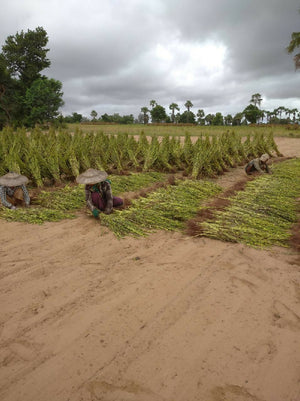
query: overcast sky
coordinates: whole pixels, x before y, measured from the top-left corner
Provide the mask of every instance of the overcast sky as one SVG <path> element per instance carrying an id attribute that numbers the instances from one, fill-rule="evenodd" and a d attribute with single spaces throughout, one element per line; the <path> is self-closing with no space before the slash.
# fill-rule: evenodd
<path id="1" fill-rule="evenodd" d="M 0 29 L 0 43 L 1 49 L 8 36 L 40 26 L 46 30 L 49 38 L 47 55 L 52 65 L 43 74 L 62 82 L 65 104 L 62 109 L 64 115 L 76 112 L 88 117 L 93 109 L 100 116 L 105 113 L 133 114 L 136 118 L 143 106 L 150 107 L 149 100 L 154 100 L 170 113 L 169 106 L 173 102 L 178 104 L 181 112 L 185 111 L 184 103 L 189 99 L 193 104 L 192 111 L 196 114 L 199 109 L 204 109 L 205 114 L 220 112 L 224 115 L 240 112 L 248 105 L 253 94 L 260 93 L 263 99 L 261 107 L 270 111 L 279 106 L 300 109 L 300 70 L 295 71 L 293 59 L 285 50 L 291 39 L 291 32 L 300 32 L 300 0 L 99 0 L 1 0 Z"/>

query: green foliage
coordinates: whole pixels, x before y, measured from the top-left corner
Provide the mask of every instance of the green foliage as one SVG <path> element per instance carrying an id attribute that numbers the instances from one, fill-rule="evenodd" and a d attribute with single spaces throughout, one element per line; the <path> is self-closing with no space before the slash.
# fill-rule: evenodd
<path id="1" fill-rule="evenodd" d="M 62 87 L 62 83 L 53 79 L 48 79 L 44 77 L 34 81 L 31 86 L 27 89 L 24 101 L 27 112 L 25 123 L 25 125 L 29 126 L 33 126 L 38 123 L 43 123 L 43 121 L 50 121 L 58 115 L 58 110 L 63 104 L 62 96 L 63 94 L 61 91 Z"/>
<path id="2" fill-rule="evenodd" d="M 6 40 L 0 55 L 0 128 L 7 123 L 13 124 L 15 126 L 33 126 L 37 123 L 51 120 L 57 116 L 59 107 L 63 104 L 61 90 L 62 86 L 61 82 L 46 77 L 41 75 L 41 71 L 50 66 L 50 62 L 46 56 L 49 49 L 44 48 L 48 42 L 47 32 L 41 27 L 38 27 L 34 30 L 29 30 L 25 33 L 22 31 L 14 36 L 9 36 Z"/>
<path id="3" fill-rule="evenodd" d="M 290 231 L 292 224 L 297 221 L 297 207 L 296 200 L 300 194 L 300 160 L 296 159 L 284 162 L 274 167 L 272 175 L 264 175 L 249 183 L 244 191 L 239 192 L 237 196 L 230 198 L 230 206 L 223 211 L 217 212 L 213 220 L 202 223 L 202 227 L 203 231 L 201 235 L 233 242 L 242 242 L 248 245 L 262 248 L 274 245 L 287 246 L 291 235 Z"/>
<path id="4" fill-rule="evenodd" d="M 176 185 L 171 185 L 166 188 L 162 188 L 152 193 L 146 198 L 140 198 L 134 201 L 131 207 L 122 211 L 115 210 L 113 214 L 109 215 L 101 214 L 101 223 L 110 228 L 115 234 L 119 238 L 129 235 L 136 236 L 144 236 L 156 230 L 165 230 L 174 231 L 183 229 L 185 221 L 193 217 L 203 201 L 219 192 L 221 188 L 211 182 L 186 180 L 187 181 L 176 181 Z"/>
<path id="5" fill-rule="evenodd" d="M 250 104 L 244 109 L 243 113 L 248 122 L 252 123 L 253 124 L 257 123 L 262 116 L 263 112 L 256 106 L 252 104 Z"/>
<path id="6" fill-rule="evenodd" d="M 0 209 L 0 218 L 4 219 L 8 221 L 15 221 L 24 222 L 32 224 L 42 224 L 47 221 L 50 222 L 61 221 L 59 220 L 73 218 L 77 217 L 73 214 L 58 210 L 51 209 L 30 207 L 25 209 L 21 208 L 16 210 L 12 210 L 5 208 Z"/>
<path id="7" fill-rule="evenodd" d="M 192 112 L 187 110 L 180 114 L 179 121 L 180 123 L 195 124 L 196 120 L 195 114 Z"/>
<path id="8" fill-rule="evenodd" d="M 149 138 L 143 133 L 136 139 L 126 133 L 115 135 L 106 135 L 100 132 L 95 134 L 91 132 L 84 133 L 78 129 L 73 135 L 63 130 L 50 130 L 46 132 L 36 128 L 30 134 L 20 129 L 15 132 L 9 129 L 0 130 L 0 170 L 4 173 L 12 169 L 20 172 L 25 175 L 37 186 L 42 186 L 45 181 L 59 182 L 63 180 L 74 180 L 80 173 L 89 168 L 94 168 L 122 174 L 129 171 L 145 171 L 173 172 L 181 171 L 195 179 L 208 176 L 212 177 L 221 173 L 228 168 L 248 161 L 250 157 L 255 157 L 263 153 L 275 153 L 280 154 L 273 137 L 272 133 L 256 132 L 248 135 L 245 141 L 233 131 L 226 131 L 213 138 L 206 134 L 199 137 L 196 142 L 192 140 L 190 134 L 186 133 L 183 143 L 180 138 L 165 136 L 160 140 L 156 135 Z"/>
<path id="9" fill-rule="evenodd" d="M 20 81 L 25 89 L 30 86 L 37 79 L 41 77 L 41 71 L 50 66 L 50 62 L 46 57 L 48 51 L 50 50 L 45 48 L 48 42 L 47 32 L 41 27 L 37 27 L 34 31 L 29 30 L 25 33 L 22 31 L 14 36 L 11 35 L 6 39 L 5 44 L 2 48 L 3 54 L 8 70 L 12 75 L 13 77 L 17 77 Z"/>
<path id="10" fill-rule="evenodd" d="M 160 105 L 156 105 L 155 108 L 154 106 L 150 112 L 152 120 L 152 122 L 154 122 L 158 123 L 166 121 L 168 116 L 167 115 L 164 107 Z"/>

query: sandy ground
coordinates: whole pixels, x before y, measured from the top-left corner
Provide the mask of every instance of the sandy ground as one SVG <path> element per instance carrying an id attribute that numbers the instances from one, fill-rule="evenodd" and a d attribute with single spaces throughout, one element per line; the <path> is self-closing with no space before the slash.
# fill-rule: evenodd
<path id="1" fill-rule="evenodd" d="M 276 248 L 266 251 L 256 250 L 243 245 L 205 239 L 190 238 L 177 233 L 158 232 L 146 238 L 118 240 L 91 217 L 83 215 L 75 219 L 39 226 L 0 221 L 0 401 L 241 401 L 300 401 L 300 288 L 298 255 L 291 249 Z M 279 148 L 285 156 L 300 156 L 300 139 L 277 138 Z M 219 181 L 226 189 L 244 175 L 243 167 L 239 167 L 221 177 Z"/>

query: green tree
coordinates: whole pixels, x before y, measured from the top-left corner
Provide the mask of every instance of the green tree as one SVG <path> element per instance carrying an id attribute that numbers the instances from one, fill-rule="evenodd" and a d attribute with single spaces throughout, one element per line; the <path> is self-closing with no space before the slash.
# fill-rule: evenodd
<path id="1" fill-rule="evenodd" d="M 180 116 L 179 122 L 182 123 L 191 124 L 195 124 L 196 122 L 196 118 L 194 113 L 190 111 L 186 110 Z"/>
<path id="2" fill-rule="evenodd" d="M 175 110 L 179 111 L 180 109 L 178 105 L 179 104 L 173 103 L 171 103 L 169 107 L 169 108 L 172 112 L 171 116 L 171 120 L 174 124 L 175 122 Z"/>
<path id="3" fill-rule="evenodd" d="M 259 93 L 255 93 L 257 94 L 253 94 L 251 98 L 250 103 L 253 103 L 255 107 L 256 106 L 258 105 L 259 108 L 263 99 Z"/>
<path id="4" fill-rule="evenodd" d="M 0 54 L 0 129 L 2 129 L 5 124 L 11 122 L 13 112 L 14 112 L 16 104 L 15 96 L 16 92 L 15 84 L 8 71 L 2 54 Z"/>
<path id="5" fill-rule="evenodd" d="M 148 116 L 149 111 L 148 107 L 143 107 L 142 106 L 141 111 L 143 114 L 143 123 L 146 124 L 148 123 L 149 119 L 149 114 Z"/>
<path id="6" fill-rule="evenodd" d="M 95 121 L 97 117 L 98 113 L 94 110 L 92 110 L 90 114 L 91 118 L 92 116 L 92 121 Z"/>
<path id="7" fill-rule="evenodd" d="M 46 120 L 51 120 L 58 115 L 58 108 L 63 104 L 61 91 L 62 85 L 59 81 L 49 79 L 41 74 L 41 71 L 50 66 L 50 62 L 46 56 L 49 49 L 44 48 L 48 41 L 47 33 L 42 27 L 38 27 L 34 30 L 29 30 L 25 33 L 22 31 L 14 36 L 9 36 L 2 47 L 2 52 L 0 55 L 0 77 L 1 81 L 0 118 L 0 122 L 5 115 L 6 123 L 12 123 L 15 125 L 29 125 Z"/>
<path id="8" fill-rule="evenodd" d="M 215 116 L 216 115 L 211 114 L 207 114 L 205 118 L 205 122 L 206 121 L 208 125 L 212 125 L 212 122 Z"/>
<path id="9" fill-rule="evenodd" d="M 158 123 L 165 122 L 167 119 L 167 115 L 164 107 L 160 105 L 156 105 L 155 108 L 154 106 L 150 112 L 153 124 L 154 123 Z"/>
<path id="10" fill-rule="evenodd" d="M 243 112 L 244 115 L 247 121 L 253 124 L 257 123 L 262 114 L 261 110 L 256 106 L 252 104 L 251 104 L 245 108 Z"/>
<path id="11" fill-rule="evenodd" d="M 50 121 L 59 115 L 58 110 L 63 104 L 61 88 L 62 90 L 62 86 L 61 82 L 53 79 L 41 78 L 34 81 L 31 86 L 27 89 L 24 101 L 26 110 L 26 116 L 25 125 L 33 126 L 37 123 L 41 123 L 45 121 Z"/>
<path id="12" fill-rule="evenodd" d="M 293 116 L 293 120 L 292 120 L 294 124 L 296 120 L 296 114 L 298 113 L 298 109 L 296 108 L 292 109 L 290 111 Z"/>
<path id="13" fill-rule="evenodd" d="M 229 114 L 224 117 L 224 122 L 226 126 L 231 125 L 232 125 L 233 121 L 233 118 L 231 114 Z"/>
<path id="14" fill-rule="evenodd" d="M 187 109 L 187 123 L 189 123 L 189 116 L 190 110 L 193 106 L 192 102 L 189 100 L 187 100 L 185 104 L 185 106 Z"/>
<path id="15" fill-rule="evenodd" d="M 222 113 L 219 112 L 218 111 L 212 121 L 212 125 L 215 125 L 220 126 L 224 125 L 224 121 Z"/>
<path id="16" fill-rule="evenodd" d="M 197 118 L 198 116 L 197 120 L 200 125 L 205 125 L 205 114 L 203 109 L 199 109 L 197 112 Z"/>
<path id="17" fill-rule="evenodd" d="M 244 116 L 243 113 L 239 112 L 241 113 L 237 113 L 233 118 L 232 123 L 233 126 L 240 126 L 242 122 L 243 116 Z"/>
<path id="18" fill-rule="evenodd" d="M 47 32 L 41 27 L 37 27 L 34 31 L 29 30 L 25 33 L 22 31 L 14 36 L 12 35 L 8 36 L 2 49 L 2 53 L 6 62 L 7 67 L 12 77 L 18 78 L 24 87 L 27 88 L 37 79 L 41 77 L 41 71 L 50 66 L 50 61 L 46 56 L 49 49 L 44 48 L 48 42 Z"/>
<path id="19" fill-rule="evenodd" d="M 76 123 L 80 123 L 81 122 L 83 118 L 82 114 L 76 113 L 78 112 L 73 112 L 72 115 L 72 122 Z"/>

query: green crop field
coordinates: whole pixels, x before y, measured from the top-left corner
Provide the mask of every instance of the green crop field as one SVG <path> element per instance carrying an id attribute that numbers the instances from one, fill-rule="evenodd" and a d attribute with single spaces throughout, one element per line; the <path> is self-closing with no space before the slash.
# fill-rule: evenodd
<path id="1" fill-rule="evenodd" d="M 192 136 L 210 135 L 219 135 L 227 131 L 235 133 L 242 136 L 246 136 L 258 132 L 266 134 L 272 133 L 273 137 L 295 137 L 300 138 L 300 125 L 296 124 L 282 125 L 230 126 L 209 126 L 191 125 L 157 124 L 142 125 L 140 124 L 126 125 L 112 124 L 83 123 L 79 124 L 67 124 L 67 130 L 70 132 L 75 132 L 79 130 L 86 133 L 91 132 L 101 132 L 105 134 L 112 134 L 116 135 L 121 133 L 125 133 L 129 135 L 139 135 L 144 132 L 147 136 L 184 136 L 188 134 Z"/>
<path id="2" fill-rule="evenodd" d="M 10 221 L 21 221 L 34 224 L 65 219 L 74 218 L 85 210 L 84 186 L 75 184 L 75 177 L 88 168 L 97 168 L 108 172 L 114 195 L 122 196 L 128 192 L 136 191 L 137 195 L 126 207 L 109 215 L 100 214 L 100 224 L 109 228 L 119 238 L 129 235 L 142 236 L 159 229 L 185 231 L 187 224 L 207 203 L 223 190 L 212 180 L 219 175 L 264 153 L 279 157 L 280 152 L 276 145 L 273 130 L 245 127 L 238 130 L 205 129 L 201 132 L 199 127 L 175 127 L 181 135 L 169 135 L 164 127 L 148 127 L 138 135 L 134 132 L 101 132 L 76 129 L 74 133 L 67 130 L 52 130 L 44 131 L 37 129 L 27 133 L 24 129 L 13 131 L 8 128 L 0 132 L 0 175 L 12 170 L 25 175 L 30 179 L 28 187 L 32 195 L 31 207 L 12 210 L 0 206 L 0 218 Z M 297 222 L 297 199 L 300 195 L 300 166 L 298 158 L 274 166 L 272 175 L 265 175 L 257 178 L 230 200 L 230 205 L 227 209 L 217 212 L 214 218 L 201 224 L 201 235 L 228 241 L 241 242 L 257 247 L 276 245 L 287 246 L 293 224 Z M 197 129 L 197 139 L 192 139 Z M 145 191 L 144 196 L 138 191 Z"/>

